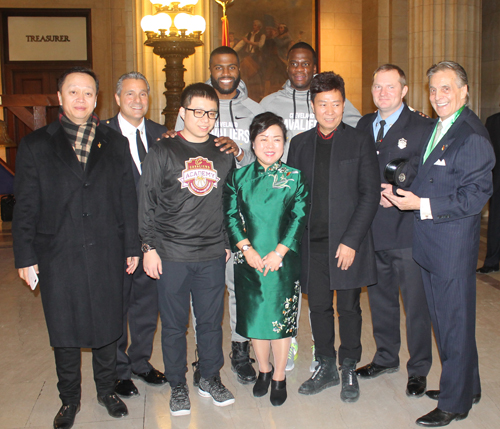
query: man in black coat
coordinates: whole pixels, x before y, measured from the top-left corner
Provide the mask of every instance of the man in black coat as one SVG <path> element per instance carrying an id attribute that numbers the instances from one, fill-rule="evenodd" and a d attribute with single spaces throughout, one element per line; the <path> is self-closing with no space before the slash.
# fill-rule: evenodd
<path id="1" fill-rule="evenodd" d="M 378 161 L 373 143 L 369 135 L 344 124 L 342 118 L 345 101 L 344 81 L 340 76 L 330 72 L 315 75 L 311 84 L 311 104 L 318 123 L 317 127 L 298 135 L 292 139 L 288 159 L 290 166 L 300 169 L 306 176 L 311 187 L 312 197 L 312 206 L 308 223 L 302 242 L 302 267 L 301 284 L 303 293 L 308 293 L 312 332 L 315 340 L 316 356 L 319 364 L 311 378 L 302 384 L 298 393 L 310 395 L 340 383 L 336 365 L 336 355 L 334 347 L 334 327 L 333 292 L 337 290 L 337 306 L 341 344 L 339 351 L 339 361 L 342 365 L 342 384 L 341 399 L 346 402 L 355 402 L 359 397 L 359 389 L 355 372 L 356 364 L 361 358 L 361 320 L 360 297 L 361 287 L 376 283 L 376 269 L 372 236 L 370 228 L 380 200 L 380 185 Z"/>
<path id="2" fill-rule="evenodd" d="M 161 385 L 167 382 L 164 374 L 154 368 L 149 362 L 152 353 L 154 336 L 157 327 L 158 313 L 158 294 L 155 280 L 145 274 L 141 266 L 133 275 L 124 277 L 123 302 L 123 334 L 117 342 L 117 379 L 115 392 L 123 397 L 131 397 L 139 395 L 139 391 L 131 379 L 132 374 L 150 385 Z M 150 88 L 146 78 L 140 72 L 132 72 L 122 75 L 119 79 L 116 86 L 115 99 L 120 108 L 120 112 L 114 117 L 103 122 L 128 138 L 136 187 L 138 186 L 142 171 L 142 164 L 150 147 L 167 131 L 166 127 L 145 118 L 149 107 L 149 98 Z M 128 343 L 128 328 L 130 332 L 130 347 Z"/>
<path id="3" fill-rule="evenodd" d="M 421 397 L 426 391 L 426 378 L 432 363 L 431 323 L 426 301 L 420 268 L 413 259 L 412 253 L 413 229 L 413 213 L 401 211 L 381 195 L 380 204 L 372 225 L 378 281 L 376 285 L 368 288 L 373 326 L 373 332 L 377 347 L 375 355 L 369 364 L 357 369 L 357 373 L 360 378 L 373 378 L 385 373 L 391 373 L 399 370 L 399 352 L 401 343 L 399 291 L 401 291 L 405 308 L 407 340 L 410 358 L 407 364 L 408 380 L 406 395 L 413 397 Z M 356 127 L 370 134 L 377 150 L 382 188 L 391 186 L 384 177 L 384 170 L 387 164 L 395 159 L 405 160 L 408 164 L 405 171 L 398 172 L 396 179 L 399 186 L 407 189 L 415 177 L 423 146 L 432 131 L 434 121 L 410 110 L 403 100 L 407 92 L 406 77 L 402 69 L 395 65 L 387 64 L 381 66 L 374 72 L 372 88 L 373 101 L 379 112 L 365 115 Z"/>
<path id="4" fill-rule="evenodd" d="M 486 274 L 499 271 L 500 253 L 500 164 L 498 161 L 493 169 L 493 194 L 490 199 L 489 208 L 487 239 L 487 250 L 484 265 L 476 270 L 477 273 Z M 495 154 L 496 159 L 500 160 L 500 112 L 487 118 L 485 126 L 489 133 Z"/>
<path id="5" fill-rule="evenodd" d="M 127 416 L 127 407 L 114 393 L 116 374 L 116 341 L 122 334 L 122 306 L 123 264 L 126 259 L 128 275 L 134 273 L 139 260 L 140 244 L 138 236 L 137 205 L 130 155 L 126 139 L 110 128 L 99 124 L 99 119 L 93 112 L 97 100 L 98 82 L 93 70 L 77 67 L 64 72 L 58 83 L 58 96 L 61 107 L 59 120 L 28 135 L 20 143 L 16 163 L 15 193 L 17 201 L 14 214 L 13 229 L 15 263 L 21 278 L 29 283 L 29 271 L 39 273 L 42 301 L 51 344 L 54 349 L 60 396 L 63 405 L 54 419 L 54 428 L 70 428 L 80 407 L 81 389 L 81 348 L 92 348 L 93 366 L 99 404 L 105 406 L 112 417 Z"/>

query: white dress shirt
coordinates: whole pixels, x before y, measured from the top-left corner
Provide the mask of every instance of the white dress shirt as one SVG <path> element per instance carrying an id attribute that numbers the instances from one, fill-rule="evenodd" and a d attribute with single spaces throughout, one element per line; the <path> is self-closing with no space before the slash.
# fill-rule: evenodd
<path id="1" fill-rule="evenodd" d="M 146 152 L 148 152 L 148 144 L 146 134 L 144 117 L 141 123 L 138 128 L 130 124 L 119 112 L 118 119 L 119 125 L 123 136 L 127 138 L 129 142 L 130 152 L 136 166 L 140 174 L 142 174 L 142 170 L 138 152 L 137 147 L 137 142 L 136 133 L 137 129 L 140 131 L 141 139 L 145 147 Z"/>

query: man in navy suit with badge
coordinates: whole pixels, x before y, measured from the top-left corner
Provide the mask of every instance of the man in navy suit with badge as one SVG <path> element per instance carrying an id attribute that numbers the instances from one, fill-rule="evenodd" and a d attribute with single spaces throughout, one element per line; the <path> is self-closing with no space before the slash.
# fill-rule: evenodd
<path id="1" fill-rule="evenodd" d="M 131 379 L 133 375 L 151 385 L 161 385 L 167 382 L 164 374 L 154 368 L 149 362 L 152 353 L 154 336 L 157 327 L 158 313 L 158 301 L 156 281 L 147 275 L 142 268 L 142 261 L 141 266 L 132 276 L 126 276 L 124 280 L 123 311 L 123 334 L 117 343 L 117 380 L 115 392 L 122 397 L 131 397 L 139 395 L 139 391 Z M 103 123 L 119 132 L 128 139 L 132 161 L 132 167 L 137 188 L 142 173 L 142 164 L 150 147 L 168 130 L 164 127 L 144 117 L 148 113 L 150 87 L 145 77 L 140 72 L 131 72 L 121 76 L 117 82 L 115 98 L 120 110 L 119 114 Z M 130 345 L 128 345 L 128 328 L 130 332 Z"/>
<path id="2" fill-rule="evenodd" d="M 495 156 L 487 131 L 475 113 L 467 107 L 468 97 L 468 78 L 463 66 L 451 61 L 443 61 L 431 67 L 426 73 L 429 79 L 430 101 L 439 118 L 422 154 L 417 175 L 408 191 L 398 190 L 396 196 L 387 188 L 383 194 L 395 205 L 403 210 L 413 210 L 415 215 L 413 253 L 415 261 L 420 265 L 430 314 L 442 363 L 440 389 L 426 392 L 428 396 L 439 401 L 437 408 L 416 420 L 417 425 L 428 427 L 439 427 L 447 425 L 452 421 L 465 419 L 473 404 L 479 402 L 481 394 L 475 333 L 476 313 L 476 280 L 475 271 L 478 257 L 481 211 L 492 193 L 492 169 L 495 163 Z"/>
<path id="3" fill-rule="evenodd" d="M 381 194 L 380 204 L 372 225 L 378 280 L 377 284 L 368 288 L 374 335 L 377 348 L 375 355 L 369 364 L 357 369 L 358 377 L 365 379 L 374 378 L 382 374 L 399 371 L 399 352 L 401 344 L 399 290 L 401 293 L 405 309 L 407 342 L 410 358 L 407 363 L 408 379 L 406 394 L 411 397 L 421 397 L 426 391 L 426 377 L 429 372 L 432 362 L 431 323 L 419 266 L 412 258 L 413 226 L 413 213 L 401 211 Z M 387 164 L 396 159 L 408 161 L 406 168 L 398 172 L 397 177 L 398 186 L 407 189 L 415 177 L 422 150 L 433 128 L 434 121 L 410 110 L 403 100 L 408 90 L 405 73 L 399 66 L 386 64 L 379 67 L 373 74 L 372 95 L 378 112 L 365 115 L 358 123 L 357 128 L 370 134 L 376 147 L 382 185 L 382 190 L 390 186 L 384 176 L 384 171 Z"/>

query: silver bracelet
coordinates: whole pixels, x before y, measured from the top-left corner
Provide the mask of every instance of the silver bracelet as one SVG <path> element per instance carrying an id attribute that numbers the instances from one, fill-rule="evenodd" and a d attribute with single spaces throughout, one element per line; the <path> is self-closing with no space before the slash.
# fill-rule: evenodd
<path id="1" fill-rule="evenodd" d="M 274 249 L 274 253 L 282 259 L 283 259 L 283 255 L 282 255 L 278 252 L 275 250 Z"/>

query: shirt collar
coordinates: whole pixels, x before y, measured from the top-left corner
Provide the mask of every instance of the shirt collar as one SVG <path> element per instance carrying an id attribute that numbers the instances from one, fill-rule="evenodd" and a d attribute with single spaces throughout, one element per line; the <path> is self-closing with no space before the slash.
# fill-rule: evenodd
<path id="1" fill-rule="evenodd" d="M 385 119 L 386 124 L 390 127 L 391 126 L 398 120 L 402 112 L 404 107 L 404 103 L 402 103 L 398 110 L 386 118 Z M 376 124 L 380 124 L 379 123 L 382 119 L 380 115 L 380 111 L 378 111 L 377 114 L 376 120 Z"/>
<path id="2" fill-rule="evenodd" d="M 131 124 L 119 113 L 118 115 L 118 119 L 119 125 L 123 135 L 135 135 L 137 130 L 138 128 L 140 132 L 143 136 L 145 133 L 145 121 L 143 117 L 142 121 L 138 127 L 136 127 Z"/>

